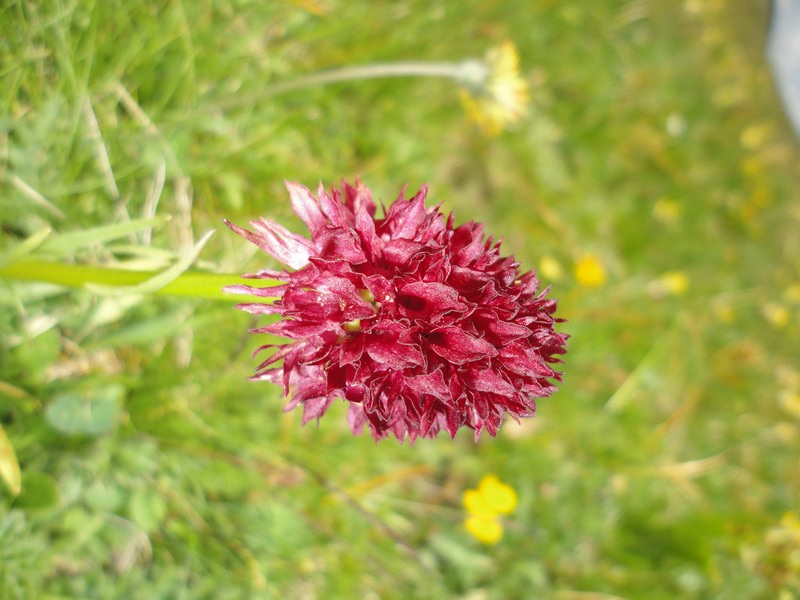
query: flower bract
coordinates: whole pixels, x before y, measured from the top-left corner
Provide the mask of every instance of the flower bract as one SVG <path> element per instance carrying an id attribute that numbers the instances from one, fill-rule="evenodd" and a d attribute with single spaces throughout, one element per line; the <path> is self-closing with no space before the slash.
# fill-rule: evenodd
<path id="1" fill-rule="evenodd" d="M 240 304 L 239 308 L 257 315 L 280 315 L 280 319 L 252 331 L 290 338 L 286 345 L 267 344 L 258 349 L 271 353 L 258 367 L 254 379 L 280 384 L 288 400 L 287 410 L 302 405 L 304 423 L 322 416 L 335 399 L 349 402 L 348 422 L 354 434 L 367 426 L 376 441 L 392 435 L 399 439 L 436 436 L 443 429 L 452 437 L 462 427 L 473 429 L 476 440 L 484 430 L 494 437 L 506 413 L 513 418 L 533 416 L 537 398 L 549 396 L 562 375 L 551 367 L 565 351 L 566 335 L 555 331 L 556 300 L 547 298 L 533 272 L 521 273 L 514 257 L 500 255 L 500 242 L 484 238 L 483 225 L 471 221 L 456 227 L 453 218 L 425 205 L 427 186 L 408 199 L 402 194 L 379 217 L 370 190 L 359 181 L 328 192 L 321 186 L 315 196 L 303 185 L 287 182 L 292 207 L 309 229 L 310 237 L 301 236 L 268 219 L 252 221 L 252 231 L 225 221 L 228 227 L 290 268 L 281 271 L 266 269 L 245 277 L 278 281 L 281 285 L 266 287 L 243 285 L 227 286 L 229 292 L 260 296 L 263 301 Z"/>

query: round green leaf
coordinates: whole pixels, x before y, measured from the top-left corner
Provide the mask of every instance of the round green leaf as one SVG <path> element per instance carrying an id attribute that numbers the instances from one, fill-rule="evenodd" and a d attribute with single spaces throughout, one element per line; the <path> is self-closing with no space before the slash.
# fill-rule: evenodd
<path id="1" fill-rule="evenodd" d="M 72 435 L 99 435 L 110 432 L 116 425 L 119 419 L 121 410 L 121 401 L 126 389 L 117 383 L 93 388 L 92 390 L 83 392 L 73 391 L 57 395 L 46 407 L 45 416 L 49 424 L 59 432 Z"/>
<path id="2" fill-rule="evenodd" d="M 117 512 L 123 500 L 123 494 L 117 486 L 100 481 L 95 481 L 86 489 L 85 498 L 88 505 L 96 511 L 111 513 Z"/>
<path id="3" fill-rule="evenodd" d="M 129 518 L 147 532 L 151 532 L 159 527 L 167 514 L 167 505 L 165 499 L 155 491 L 151 489 L 140 489 L 135 492 L 130 499 L 128 507 Z"/>

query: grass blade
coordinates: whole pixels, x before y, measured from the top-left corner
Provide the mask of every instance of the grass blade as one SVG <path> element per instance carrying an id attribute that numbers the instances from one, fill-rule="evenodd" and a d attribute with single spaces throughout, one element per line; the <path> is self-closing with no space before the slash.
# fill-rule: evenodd
<path id="1" fill-rule="evenodd" d="M 136 219 L 121 223 L 84 230 L 70 232 L 54 236 L 44 242 L 39 249 L 41 253 L 61 255 L 71 253 L 77 249 L 95 244 L 102 244 L 160 224 L 167 220 L 165 216 L 146 219 Z"/>

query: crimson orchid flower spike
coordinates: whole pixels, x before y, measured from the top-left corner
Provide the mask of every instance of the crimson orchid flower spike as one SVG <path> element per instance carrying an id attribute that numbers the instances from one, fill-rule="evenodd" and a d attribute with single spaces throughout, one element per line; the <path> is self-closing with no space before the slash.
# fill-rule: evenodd
<path id="1" fill-rule="evenodd" d="M 321 417 L 337 397 L 349 403 L 348 420 L 353 433 L 360 433 L 366 424 L 376 441 L 393 434 L 398 440 L 434 437 L 443 429 L 452 437 L 463 426 L 473 429 L 476 441 L 484 430 L 494 437 L 506 413 L 514 418 L 534 416 L 536 399 L 551 395 L 562 375 L 551 367 L 565 351 L 566 335 L 555 331 L 556 301 L 546 296 L 533 272 L 521 273 L 514 257 L 500 255 L 500 242 L 484 239 L 483 226 L 472 221 L 454 228 L 454 219 L 426 206 L 427 185 L 407 200 L 402 193 L 378 219 L 370 190 L 358 181 L 327 193 L 321 184 L 316 196 L 301 184 L 286 182 L 293 208 L 309 229 L 310 238 L 302 237 L 267 219 L 250 222 L 254 232 L 224 221 L 229 228 L 262 249 L 292 270 L 263 270 L 245 277 L 278 280 L 282 285 L 265 288 L 243 285 L 226 287 L 226 291 L 263 297 L 265 301 L 240 304 L 239 308 L 254 314 L 280 315 L 281 319 L 253 331 L 290 338 L 289 344 L 260 347 L 272 353 L 259 365 L 254 379 L 279 384 L 289 401 L 286 409 L 303 406 L 303 423 Z"/>

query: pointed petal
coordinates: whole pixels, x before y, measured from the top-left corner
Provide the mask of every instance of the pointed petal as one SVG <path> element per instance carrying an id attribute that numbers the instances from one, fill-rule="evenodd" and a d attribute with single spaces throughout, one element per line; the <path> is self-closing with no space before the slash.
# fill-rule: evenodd
<path id="1" fill-rule="evenodd" d="M 363 408 L 360 404 L 350 403 L 347 416 L 348 423 L 353 434 L 360 435 L 363 429 L 364 424 L 366 424 L 367 420 L 364 414 Z"/>
<path id="2" fill-rule="evenodd" d="M 288 288 L 288 285 L 270 286 L 262 288 L 240 284 L 236 284 L 223 287 L 223 292 L 242 295 L 250 295 L 268 298 L 280 298 Z"/>
<path id="3" fill-rule="evenodd" d="M 353 338 L 344 341 L 341 345 L 339 364 L 345 366 L 355 364 L 361 359 L 364 351 L 366 335 L 358 335 Z"/>
<path id="4" fill-rule="evenodd" d="M 345 194 L 345 203 L 353 212 L 356 217 L 360 214 L 365 214 L 370 217 L 374 216 L 376 210 L 376 206 L 372 198 L 372 194 L 368 187 L 363 184 L 360 179 L 356 179 L 354 187 L 346 182 L 342 181 L 342 188 Z"/>
<path id="5" fill-rule="evenodd" d="M 406 384 L 411 390 L 417 394 L 425 394 L 433 396 L 439 400 L 447 400 L 450 396 L 450 391 L 448 386 L 445 382 L 441 369 L 438 369 L 431 373 L 414 376 L 407 378 Z"/>
<path id="6" fill-rule="evenodd" d="M 391 205 L 388 215 L 384 221 L 382 229 L 387 229 L 392 240 L 401 239 L 405 239 L 412 240 L 416 239 L 421 230 L 427 214 L 423 199 L 418 196 L 411 200 L 400 200 Z"/>
<path id="7" fill-rule="evenodd" d="M 375 361 L 380 364 L 386 365 L 389 369 L 401 370 L 409 367 L 420 366 L 424 364 L 424 356 L 418 347 L 399 344 L 396 341 L 389 338 L 370 340 L 365 347 L 367 354 Z"/>
<path id="8" fill-rule="evenodd" d="M 326 411 L 332 402 L 333 398 L 322 396 L 321 397 L 311 398 L 303 402 L 303 411 L 302 424 L 305 425 L 312 419 L 319 419 Z"/>
<path id="9" fill-rule="evenodd" d="M 269 315 L 274 314 L 279 314 L 283 311 L 283 307 L 274 304 L 254 303 L 245 303 L 241 304 L 237 304 L 236 308 L 252 314 L 265 314 Z"/>
<path id="10" fill-rule="evenodd" d="M 346 227 L 348 224 L 345 207 L 339 199 L 330 195 L 325 190 L 321 182 L 318 187 L 317 197 L 322 211 L 334 227 Z"/>
<path id="11" fill-rule="evenodd" d="M 486 341 L 469 335 L 457 327 L 445 327 L 433 331 L 428 338 L 431 349 L 443 358 L 452 363 L 459 365 L 484 358 L 496 356 L 498 352 L 496 348 Z"/>
<path id="12" fill-rule="evenodd" d="M 285 181 L 285 184 L 290 194 L 291 203 L 294 211 L 308 227 L 313 239 L 317 232 L 324 228 L 327 222 L 323 214 L 317 201 L 313 196 L 308 188 L 295 182 Z"/>
<path id="13" fill-rule="evenodd" d="M 405 265 L 424 248 L 422 243 L 416 241 L 403 239 L 392 239 L 382 244 L 382 254 L 384 261 L 392 265 L 400 267 Z"/>
<path id="14" fill-rule="evenodd" d="M 355 236 L 352 230 L 340 228 L 328 228 L 318 231 L 314 241 L 316 248 L 316 255 L 321 259 L 328 261 L 343 261 L 351 265 L 360 264 L 366 262 L 367 258 L 360 244 L 361 240 Z"/>
<path id="15" fill-rule="evenodd" d="M 360 210 L 355 213 L 355 222 L 354 227 L 360 239 L 362 248 L 368 259 L 374 261 L 381 253 L 383 242 L 376 234 L 375 222 L 373 216 L 366 210 Z M 372 213 L 374 213 L 374 203 L 373 205 Z"/>
<path id="16" fill-rule="evenodd" d="M 512 384 L 499 375 L 498 370 L 489 368 L 484 370 L 466 369 L 463 374 L 462 378 L 468 388 L 480 392 L 489 392 L 502 395 L 511 396 L 518 393 Z"/>
<path id="17" fill-rule="evenodd" d="M 539 356 L 535 351 L 525 348 L 519 343 L 513 343 L 506 346 L 501 349 L 499 355 L 503 365 L 509 371 L 527 377 L 551 377 L 555 374 L 553 369 L 547 365 L 543 357 Z"/>
<path id="18" fill-rule="evenodd" d="M 426 359 L 418 346 L 404 343 L 400 339 L 406 327 L 399 322 L 389 321 L 376 326 L 367 338 L 365 344 L 365 351 L 369 357 L 379 364 L 394 370 L 401 370 L 405 368 L 424 365 Z"/>
<path id="19" fill-rule="evenodd" d="M 460 301 L 458 292 L 450 286 L 439 283 L 431 283 L 419 281 L 410 283 L 402 287 L 398 292 L 396 300 L 401 309 L 401 314 L 413 319 L 423 319 L 430 323 L 436 323 L 445 313 L 453 311 L 458 312 L 465 312 L 468 306 Z"/>
<path id="20" fill-rule="evenodd" d="M 258 233 L 254 233 L 224 220 L 225 224 L 233 231 L 259 247 L 280 261 L 294 268 L 300 268 L 307 264 L 312 248 L 308 240 L 290 232 L 278 224 L 263 219 L 259 222 L 254 221 L 250 223 L 257 229 Z"/>
<path id="21" fill-rule="evenodd" d="M 287 281 L 290 279 L 290 275 L 285 271 L 280 271 L 268 269 L 261 269 L 255 273 L 246 273 L 242 275 L 242 278 L 249 279 L 274 279 L 280 281 Z"/>
<path id="22" fill-rule="evenodd" d="M 314 251 L 312 243 L 306 238 L 290 231 L 277 223 L 262 218 L 258 221 L 251 221 L 251 224 L 261 236 L 256 236 L 260 241 L 255 243 L 275 258 L 295 269 L 299 269 L 308 264 L 308 260 Z M 250 237 L 246 239 L 253 241 Z"/>

